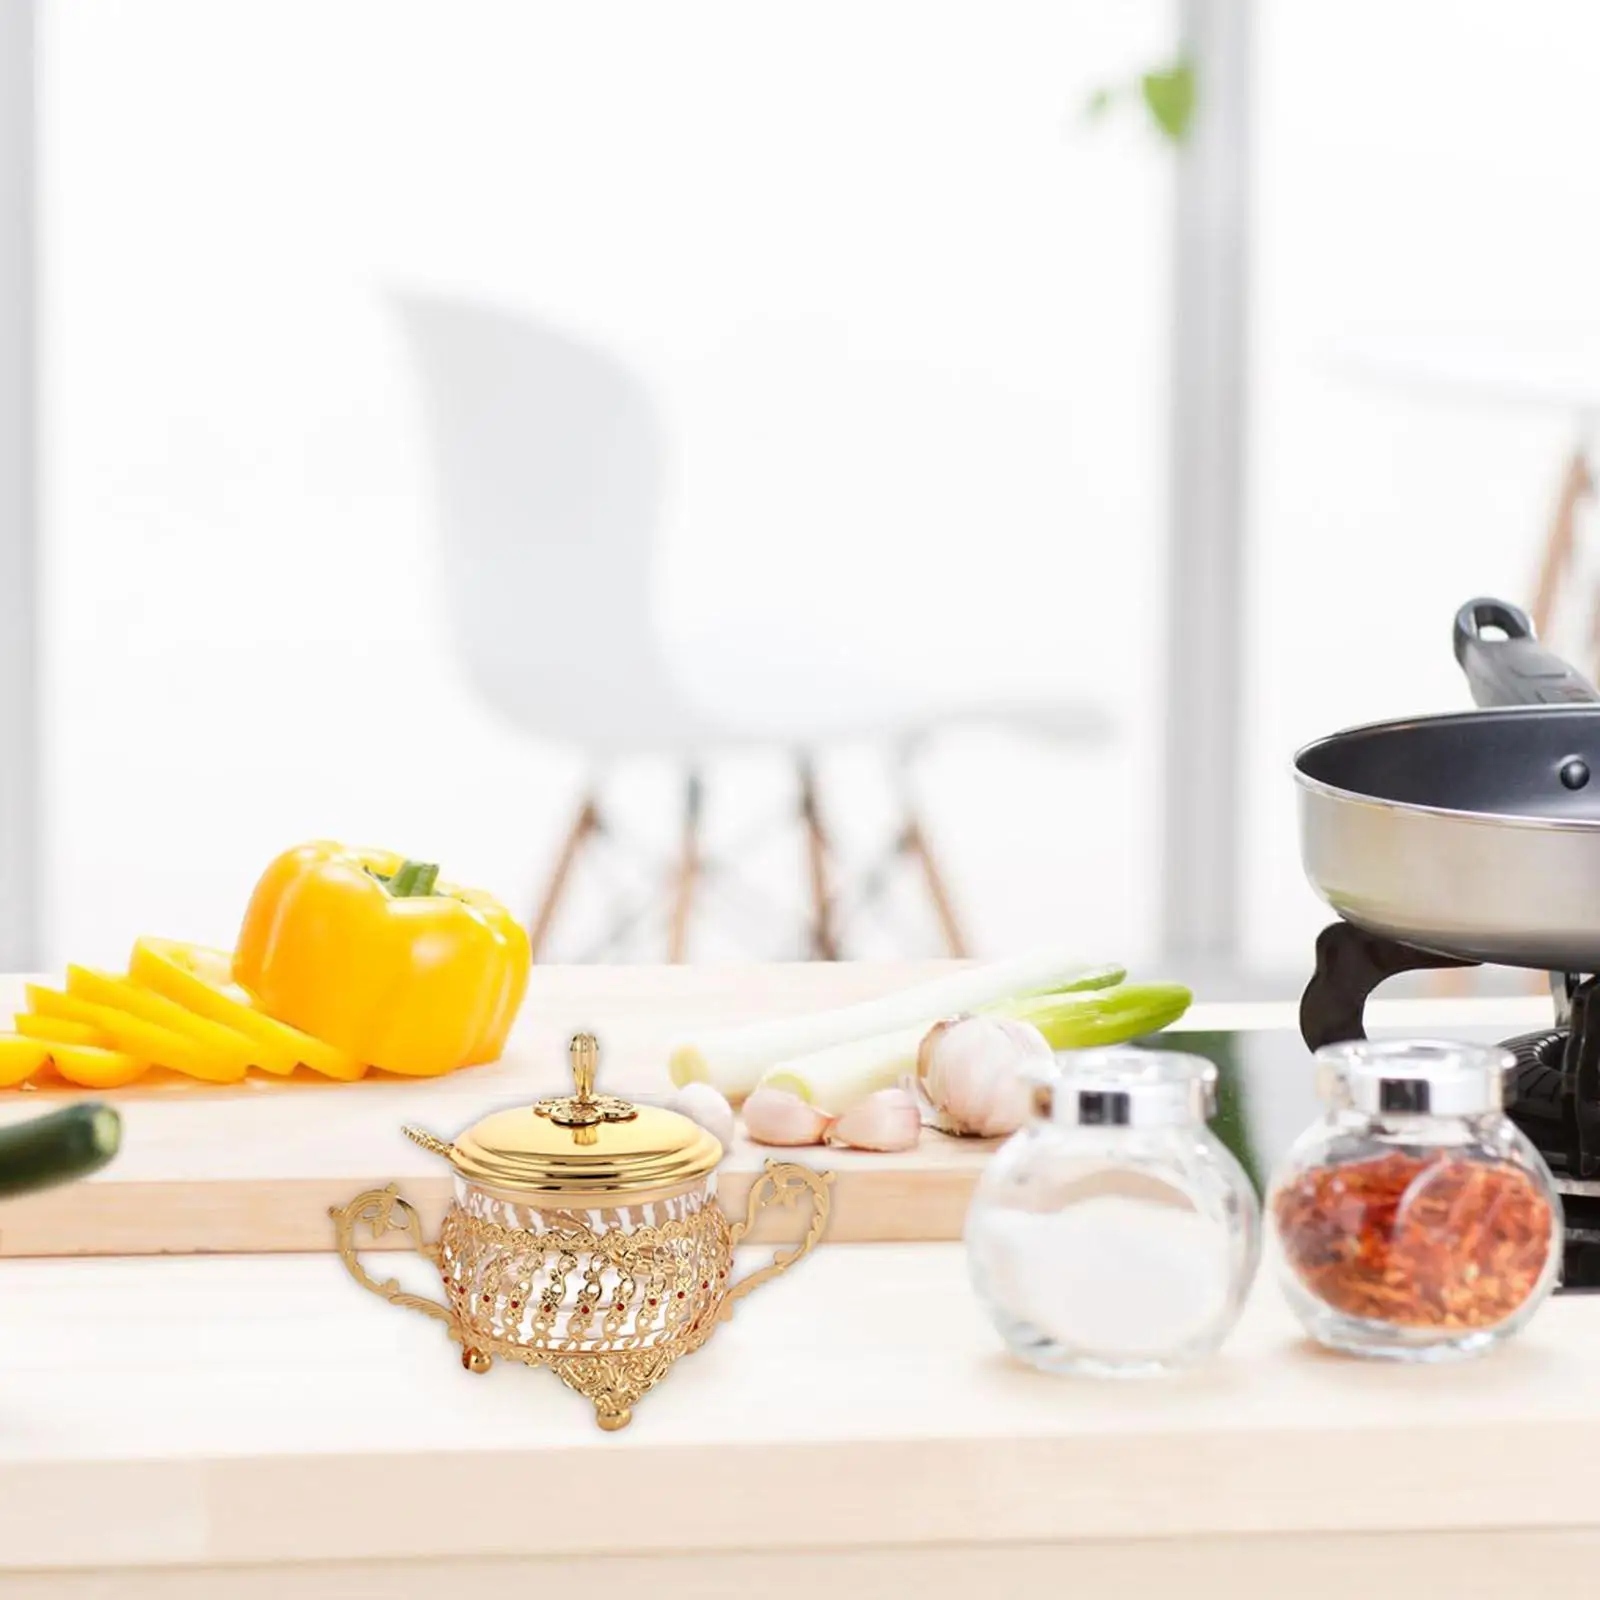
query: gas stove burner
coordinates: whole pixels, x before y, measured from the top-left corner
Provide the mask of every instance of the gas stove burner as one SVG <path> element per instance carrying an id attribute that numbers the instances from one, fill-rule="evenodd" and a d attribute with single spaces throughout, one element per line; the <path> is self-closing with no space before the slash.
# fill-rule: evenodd
<path id="1" fill-rule="evenodd" d="M 1566 1079 L 1563 1066 L 1568 1037 L 1565 1029 L 1552 1028 L 1519 1036 L 1504 1042 L 1517 1061 L 1512 1076 L 1512 1099 L 1508 1110 L 1554 1167 L 1566 1168 L 1574 1155 L 1569 1148 Z"/>
<path id="2" fill-rule="evenodd" d="M 1517 1061 L 1508 1086 L 1507 1111 L 1538 1147 L 1560 1180 L 1581 1181 L 1600 1197 L 1600 993 L 1597 979 L 1556 973 L 1552 980 L 1556 1014 L 1553 1026 L 1503 1041 Z M 1474 963 L 1423 951 L 1337 921 L 1318 937 L 1316 969 L 1299 1005 L 1301 1034 L 1309 1049 L 1365 1036 L 1364 1009 L 1371 992 L 1387 979 L 1407 971 L 1471 967 Z"/>
<path id="3" fill-rule="evenodd" d="M 1302 1038 L 1313 1052 L 1325 1045 L 1365 1037 L 1364 1008 L 1373 990 L 1388 979 L 1408 971 L 1470 967 L 1478 964 L 1432 953 L 1366 932 L 1342 920 L 1327 926 L 1317 938 L 1315 971 L 1302 996 L 1299 1016 Z"/>
<path id="4" fill-rule="evenodd" d="M 1600 1290 L 1600 979 L 1573 974 L 1552 974 L 1555 1017 L 1553 1026 L 1504 1041 L 1516 1061 L 1508 1086 L 1507 1111 L 1549 1163 L 1563 1199 L 1566 1233 L 1562 1285 L 1565 1290 Z M 1308 1048 L 1365 1037 L 1364 1010 L 1372 991 L 1389 978 L 1408 971 L 1472 967 L 1477 963 L 1439 955 L 1364 931 L 1342 921 L 1327 926 L 1317 939 L 1316 969 L 1302 996 L 1299 1029 Z"/>

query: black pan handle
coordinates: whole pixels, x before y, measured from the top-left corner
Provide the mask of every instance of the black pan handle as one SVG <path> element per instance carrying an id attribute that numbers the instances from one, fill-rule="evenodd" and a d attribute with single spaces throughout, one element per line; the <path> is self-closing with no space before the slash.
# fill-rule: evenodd
<path id="1" fill-rule="evenodd" d="M 1490 597 L 1470 601 L 1457 612 L 1454 625 L 1454 652 L 1469 682 L 1476 705 L 1494 707 L 1600 702 L 1600 694 L 1591 682 L 1537 640 L 1531 621 L 1521 609 Z M 1504 637 L 1485 638 L 1483 629 L 1496 628 Z"/>

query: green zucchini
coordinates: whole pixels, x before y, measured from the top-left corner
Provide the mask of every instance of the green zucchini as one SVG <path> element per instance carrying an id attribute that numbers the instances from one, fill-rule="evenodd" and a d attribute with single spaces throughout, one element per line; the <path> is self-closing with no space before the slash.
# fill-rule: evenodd
<path id="1" fill-rule="evenodd" d="M 119 1150 L 122 1118 L 112 1106 L 96 1102 L 71 1106 L 22 1123 L 0 1127 L 0 1199 L 9 1198 L 79 1179 L 105 1166 Z"/>

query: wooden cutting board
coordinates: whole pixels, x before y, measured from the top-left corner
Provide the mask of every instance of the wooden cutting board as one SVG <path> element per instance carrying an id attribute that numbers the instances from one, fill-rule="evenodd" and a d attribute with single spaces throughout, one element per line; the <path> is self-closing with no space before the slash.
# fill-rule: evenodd
<path id="1" fill-rule="evenodd" d="M 84 1182 L 0 1205 L 0 1256 L 289 1252 L 333 1249 L 329 1207 L 394 1181 L 433 1231 L 451 1195 L 450 1169 L 401 1135 L 408 1122 L 450 1138 L 490 1111 L 570 1089 L 566 1044 L 574 1031 L 592 1030 L 601 1042 L 600 1087 L 623 1095 L 657 1095 L 670 1089 L 665 1063 L 668 1041 L 685 1032 L 847 1004 L 949 972 L 957 962 L 908 963 L 817 963 L 732 967 L 551 967 L 536 969 L 516 1035 L 503 1061 L 430 1082 L 382 1078 L 343 1085 L 301 1074 L 292 1080 L 260 1078 L 226 1089 L 170 1078 L 96 1096 L 87 1091 L 0 1091 L 0 1122 L 23 1119 L 70 1100 L 109 1098 L 124 1114 L 123 1150 L 107 1169 Z M 774 1152 L 740 1139 L 719 1170 L 719 1192 L 729 1213 L 741 1214 L 750 1184 L 766 1159 L 799 1160 L 835 1173 L 829 1239 L 842 1242 L 959 1240 L 974 1181 L 997 1141 L 955 1139 L 927 1130 L 915 1151 L 892 1155 L 819 1148 Z M 1473 1022 L 1518 1032 L 1548 1016 L 1547 1001 L 1373 1001 L 1368 1022 L 1423 1033 Z M 1175 1031 L 1295 1028 L 1294 1003 L 1194 1006 Z M 0 976 L 0 1027 L 22 1000 L 23 979 Z M 754 1237 L 777 1240 L 797 1223 L 780 1211 Z"/>
<path id="2" fill-rule="evenodd" d="M 450 1138 L 491 1110 L 571 1089 L 566 1044 L 575 1031 L 592 1030 L 601 1042 L 600 1086 L 611 1093 L 647 1095 L 670 1090 L 665 1064 L 667 1041 L 687 1030 L 821 1009 L 862 999 L 950 970 L 953 964 L 800 964 L 743 967 L 537 968 L 516 1034 L 502 1061 L 429 1082 L 378 1077 L 341 1085 L 303 1073 L 288 1081 L 258 1076 L 226 1089 L 171 1077 L 110 1092 L 25 1090 L 0 1093 L 0 1121 L 21 1120 L 73 1099 L 108 1098 L 125 1117 L 119 1158 L 95 1178 L 0 1206 L 0 1256 L 319 1251 L 334 1245 L 328 1210 L 367 1189 L 396 1182 L 433 1231 L 451 1195 L 451 1170 L 401 1135 L 408 1122 Z M 958 1239 L 971 1186 L 993 1142 L 960 1140 L 928 1132 L 917 1150 L 896 1156 L 836 1150 L 770 1151 L 741 1140 L 719 1170 L 719 1191 L 729 1212 L 741 1212 L 750 1183 L 766 1158 L 797 1159 L 835 1172 L 832 1240 Z M 0 1027 L 21 1004 L 23 979 L 0 977 Z M 756 1237 L 781 1238 L 795 1218 L 779 1213 Z"/>
<path id="3" fill-rule="evenodd" d="M 0 1090 L 0 1122 L 20 1120 L 72 1100 L 104 1098 L 117 1105 L 124 1117 L 123 1151 L 107 1169 L 86 1181 L 0 1205 L 0 1256 L 108 1255 L 323 1251 L 334 1248 L 328 1208 L 394 1181 L 422 1215 L 431 1235 L 451 1196 L 451 1171 L 400 1133 L 406 1123 L 452 1138 L 489 1111 L 571 1089 L 566 1043 L 577 1030 L 593 1031 L 601 1041 L 600 1087 L 624 1095 L 662 1094 L 671 1088 L 665 1065 L 668 1042 L 684 1032 L 844 1005 L 949 972 L 958 962 L 815 963 L 730 967 L 548 967 L 536 969 L 515 1037 L 502 1061 L 429 1082 L 376 1076 L 357 1084 L 338 1084 L 303 1073 L 288 1081 L 260 1076 L 226 1089 L 172 1076 L 99 1095 L 90 1091 Z M 840 1242 L 957 1240 L 977 1174 L 998 1141 L 950 1138 L 927 1129 L 915 1151 L 891 1155 L 822 1148 L 775 1152 L 740 1138 L 719 1169 L 719 1193 L 730 1214 L 741 1214 L 750 1184 L 768 1158 L 801 1161 L 835 1173 L 829 1238 Z M 1195 1006 L 1181 1028 L 1293 1027 L 1294 1006 Z M 24 979 L 0 976 L 0 1027 L 21 1002 Z M 758 1226 L 754 1238 L 777 1240 L 796 1227 L 793 1215 L 780 1212 Z M 404 1248 L 398 1234 L 379 1248 Z"/>

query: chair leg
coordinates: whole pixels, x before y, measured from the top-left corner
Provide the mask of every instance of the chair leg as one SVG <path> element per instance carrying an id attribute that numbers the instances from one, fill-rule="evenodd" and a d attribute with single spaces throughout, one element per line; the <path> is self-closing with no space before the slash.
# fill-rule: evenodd
<path id="1" fill-rule="evenodd" d="M 832 902 L 828 874 L 829 843 L 821 819 L 818 805 L 814 770 L 808 757 L 801 756 L 796 760 L 800 795 L 800 818 L 806 841 L 809 881 L 812 904 L 811 946 L 813 959 L 833 961 L 840 957 L 832 920 Z"/>
<path id="2" fill-rule="evenodd" d="M 908 809 L 901 839 L 901 849 L 917 860 L 949 954 L 954 958 L 965 959 L 969 953 L 964 933 L 949 894 L 944 877 L 919 818 Z"/>
<path id="3" fill-rule="evenodd" d="M 586 842 L 600 829 L 600 818 L 593 793 L 585 796 L 564 840 L 530 931 L 531 957 L 536 963 L 540 958 L 578 856 Z"/>
<path id="4" fill-rule="evenodd" d="M 668 939 L 668 961 L 674 964 L 683 963 L 686 954 L 688 926 L 693 898 L 701 873 L 699 836 L 703 797 L 703 785 L 699 773 L 692 770 L 686 776 L 683 833 L 679 859 L 674 878 L 673 900 Z"/>
<path id="5" fill-rule="evenodd" d="M 897 845 L 899 852 L 916 859 L 948 953 L 952 958 L 965 959 L 969 956 L 968 944 L 941 868 L 920 819 L 916 802 L 913 772 L 922 741 L 915 738 L 901 744 L 894 753 L 894 779 L 900 801 L 902 829 Z"/>
<path id="6" fill-rule="evenodd" d="M 1548 632 L 1553 610 L 1574 558 L 1577 538 L 1577 514 L 1583 502 L 1594 495 L 1595 485 L 1589 469 L 1585 444 L 1580 444 L 1571 454 L 1565 469 L 1545 541 L 1534 597 L 1530 610 L 1536 633 L 1542 637 Z"/>

